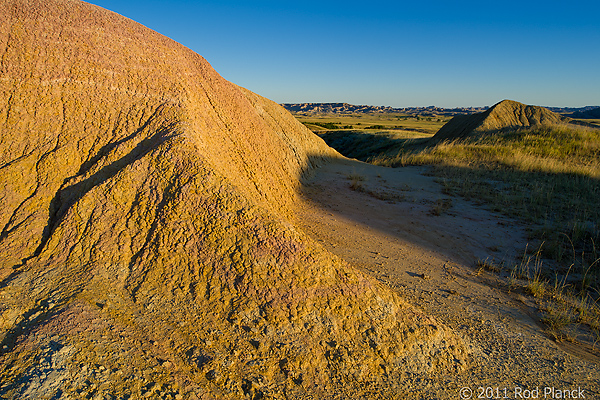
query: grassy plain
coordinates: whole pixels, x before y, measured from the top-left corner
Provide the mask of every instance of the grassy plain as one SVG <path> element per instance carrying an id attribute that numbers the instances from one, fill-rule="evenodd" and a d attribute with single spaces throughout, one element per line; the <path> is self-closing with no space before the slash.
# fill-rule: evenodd
<path id="1" fill-rule="evenodd" d="M 397 114 L 383 113 L 381 114 L 350 114 L 340 115 L 330 114 L 310 116 L 297 115 L 297 119 L 316 132 L 329 129 L 321 125 L 330 125 L 332 130 L 334 125 L 338 125 L 340 129 L 353 130 L 363 130 L 370 131 L 375 130 L 399 133 L 400 132 L 417 132 L 433 134 L 451 118 L 444 116 L 431 117 L 425 116 L 415 116 L 404 114 Z"/>
<path id="2" fill-rule="evenodd" d="M 599 127 L 600 127 L 600 119 L 574 119 L 577 121 L 586 123 L 596 125 Z"/>
<path id="3" fill-rule="evenodd" d="M 448 119 L 405 118 L 372 116 L 325 116 L 299 119 L 304 122 L 334 123 L 353 127 L 350 129 L 323 129 L 315 130 L 327 143 L 345 155 L 378 165 L 393 167 L 412 165 L 432 165 L 431 173 L 436 176 L 447 194 L 461 196 L 488 207 L 494 211 L 516 218 L 528 227 L 530 243 L 522 243 L 525 250 L 521 262 L 516 265 L 499 264 L 486 260 L 480 264 L 494 266 L 487 269 L 506 273 L 513 284 L 521 279 L 521 289 L 542 300 L 549 301 L 542 309 L 546 310 L 543 319 L 558 338 L 570 337 L 565 332 L 574 324 L 583 324 L 600 338 L 600 311 L 598 305 L 600 294 L 600 172 L 600 130 L 570 125 L 543 126 L 512 131 L 479 134 L 460 140 L 438 142 L 432 136 Z M 380 125 L 380 129 L 365 129 L 365 125 Z M 394 127 L 402 124 L 402 129 Z"/>

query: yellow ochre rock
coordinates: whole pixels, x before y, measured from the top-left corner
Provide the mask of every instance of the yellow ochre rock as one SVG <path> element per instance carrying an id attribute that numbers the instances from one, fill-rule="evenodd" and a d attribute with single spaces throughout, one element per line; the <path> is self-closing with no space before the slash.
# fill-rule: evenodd
<path id="1" fill-rule="evenodd" d="M 0 68 L 0 296 L 0 396 L 4 398 L 172 398 L 338 398 L 394 396 L 413 380 L 432 371 L 460 371 L 468 365 L 468 347 L 453 332 L 333 256 L 294 226 L 294 214 L 303 175 L 338 154 L 277 104 L 222 79 L 201 56 L 167 38 L 113 12 L 76 0 L 1 0 L 0 5 L 0 47 L 3 51 Z"/>

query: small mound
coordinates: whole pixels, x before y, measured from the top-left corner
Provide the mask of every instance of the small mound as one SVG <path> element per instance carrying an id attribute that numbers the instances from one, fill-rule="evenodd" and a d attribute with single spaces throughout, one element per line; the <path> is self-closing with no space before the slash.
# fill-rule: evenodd
<path id="1" fill-rule="evenodd" d="M 471 115 L 464 115 L 456 116 L 447 123 L 434 135 L 433 139 L 438 141 L 445 140 L 452 140 L 464 138 L 474 133 L 478 133 L 520 128 L 543 124 L 558 124 L 568 122 L 567 119 L 543 107 L 527 105 L 515 101 L 505 100 L 498 103 L 483 113 L 478 113 Z"/>

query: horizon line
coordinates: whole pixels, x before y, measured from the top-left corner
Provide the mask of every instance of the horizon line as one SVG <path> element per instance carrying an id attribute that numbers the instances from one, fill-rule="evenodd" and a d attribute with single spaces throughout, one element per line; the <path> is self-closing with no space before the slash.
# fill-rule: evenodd
<path id="1" fill-rule="evenodd" d="M 437 108 L 441 109 L 478 108 L 489 108 L 497 103 L 491 105 L 467 106 L 458 106 L 446 107 L 433 105 L 425 106 L 395 106 L 385 105 L 363 104 L 358 104 L 346 102 L 340 102 L 342 101 L 334 102 L 329 101 L 323 102 L 316 101 L 314 102 L 279 102 L 280 105 L 314 104 L 347 104 L 353 106 L 379 107 L 386 108 L 398 109 L 415 108 Z M 547 108 L 564 109 L 572 109 L 595 108 L 600 108 L 600 105 L 571 106 L 552 106 L 532 104 L 526 104 L 530 105 Z"/>

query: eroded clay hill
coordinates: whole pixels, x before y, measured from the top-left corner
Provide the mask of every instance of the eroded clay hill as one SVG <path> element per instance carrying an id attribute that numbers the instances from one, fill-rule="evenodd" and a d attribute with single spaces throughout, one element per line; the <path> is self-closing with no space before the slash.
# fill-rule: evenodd
<path id="1" fill-rule="evenodd" d="M 294 226 L 294 207 L 302 176 L 318 164 L 338 155 L 278 105 L 222 79 L 203 58 L 188 49 L 128 19 L 89 4 L 72 0 L 1 0 L 0 5 L 0 96 L 0 314 L 0 396 L 7 398 L 267 398 L 316 398 L 397 395 L 421 374 L 462 370 L 469 360 L 464 344 L 448 329 L 401 300 L 396 294 L 380 287 L 313 242 Z"/>
<path id="2" fill-rule="evenodd" d="M 543 124 L 555 124 L 567 122 L 567 119 L 543 107 L 538 106 L 526 105 L 515 101 L 507 100 L 503 100 L 484 112 L 470 115 L 463 115 L 455 116 L 436 133 L 433 140 L 451 140 L 464 138 L 473 133 L 485 132 L 516 128 L 526 127 Z"/>

